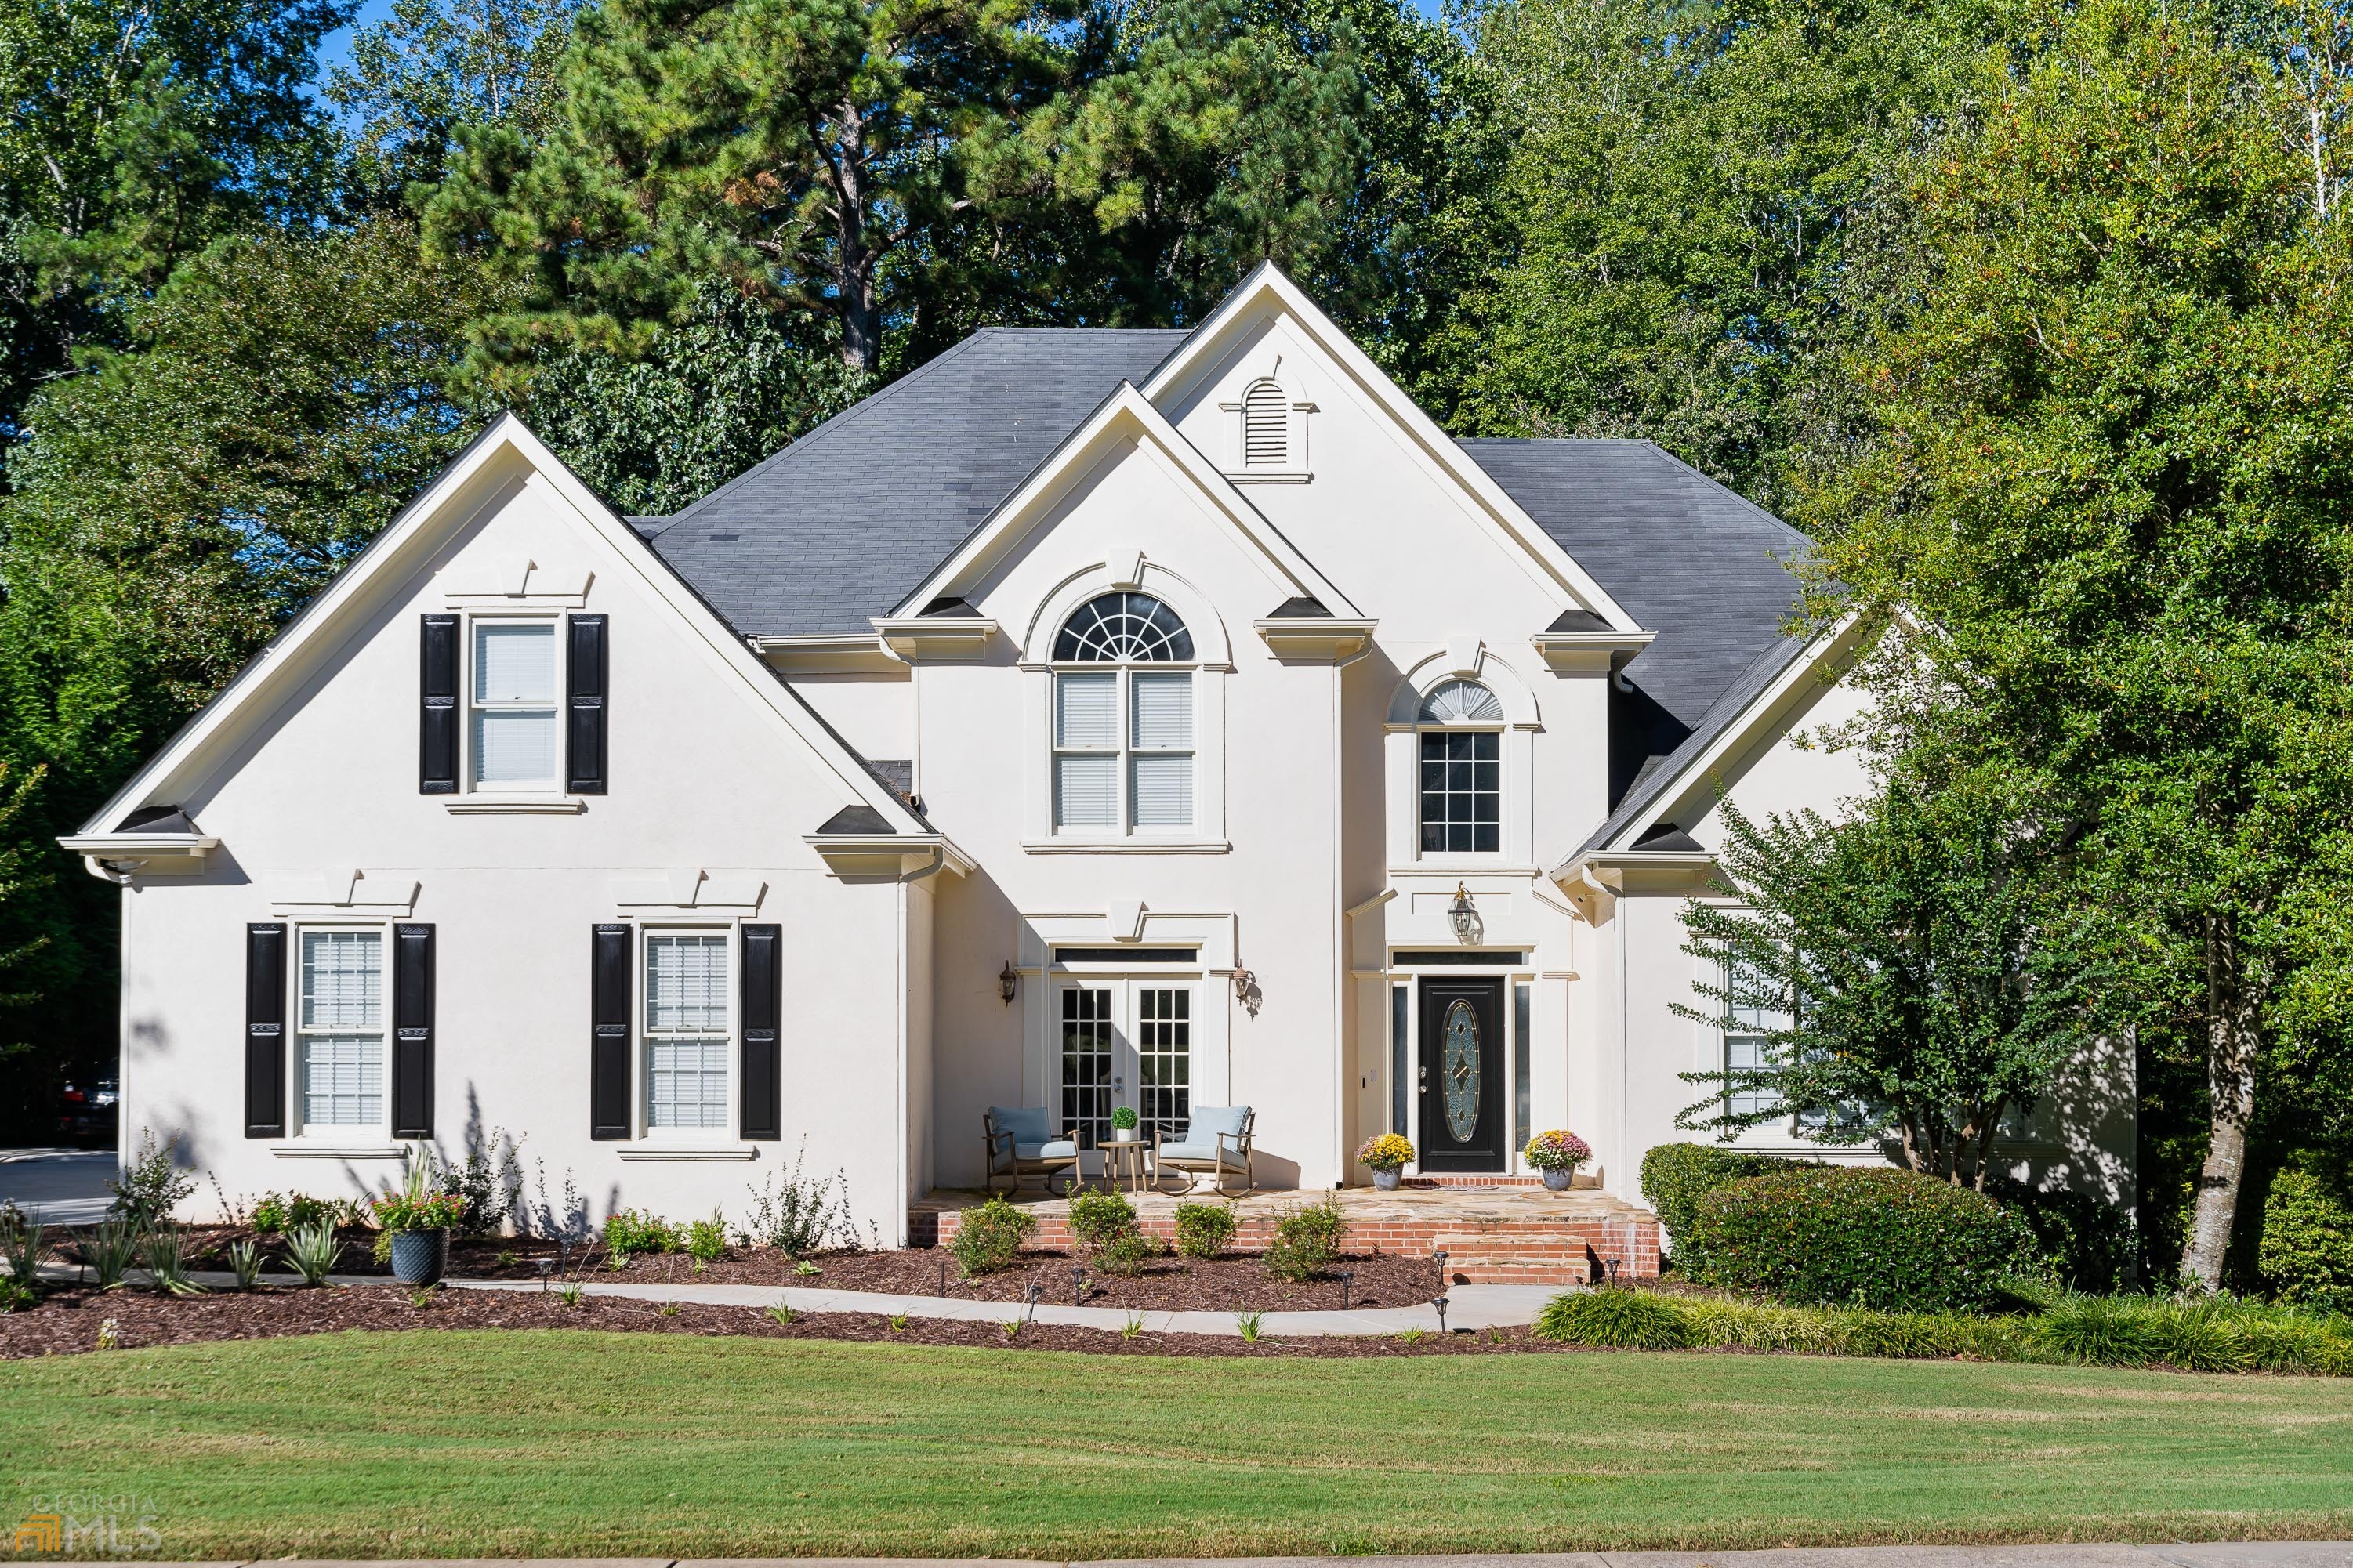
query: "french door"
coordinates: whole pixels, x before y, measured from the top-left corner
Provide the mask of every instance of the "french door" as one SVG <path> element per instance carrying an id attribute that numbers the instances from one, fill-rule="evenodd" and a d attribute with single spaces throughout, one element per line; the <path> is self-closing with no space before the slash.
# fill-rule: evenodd
<path id="1" fill-rule="evenodd" d="M 1065 980 L 1057 984 L 1059 1111 L 1054 1131 L 1075 1126 L 1083 1145 L 1109 1142 L 1113 1110 L 1125 1106 L 1137 1111 L 1141 1138 L 1149 1142 L 1156 1130 L 1173 1139 L 1180 1135 L 1190 1120 L 1195 985 L 1187 981 L 1092 978 Z"/>

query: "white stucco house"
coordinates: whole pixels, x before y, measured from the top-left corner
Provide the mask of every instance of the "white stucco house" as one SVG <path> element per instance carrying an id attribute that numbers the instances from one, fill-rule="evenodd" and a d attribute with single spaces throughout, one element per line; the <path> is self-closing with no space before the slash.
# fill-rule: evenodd
<path id="1" fill-rule="evenodd" d="M 1634 1198 L 1637 1164 L 1700 1092 L 1679 1077 L 1745 1048 L 1738 1031 L 1679 1018 L 1704 962 L 1687 953 L 1677 910 L 1706 885 L 1719 806 L 1832 809 L 1863 782 L 1849 753 L 1789 742 L 1853 712 L 1841 642 L 1786 637 L 1797 532 L 1643 441 L 1452 439 L 1277 269 L 1261 268 L 1191 331 L 985 330 L 671 518 L 616 516 L 512 417 L 493 425 L 66 846 L 121 887 L 123 1140 L 166 1132 L 230 1194 L 381 1182 L 406 1142 L 504 1130 L 551 1184 L 568 1171 L 593 1210 L 740 1211 L 747 1186 L 781 1163 L 841 1170 L 857 1217 L 890 1241 L 927 1189 L 980 1184 L 986 1108 L 1031 1106 L 1096 1138 L 1119 1105 L 1173 1132 L 1197 1106 L 1251 1106 L 1261 1186 L 1360 1184 L 1354 1147 L 1391 1128 L 1414 1141 L 1420 1176 L 1503 1182 L 1532 1131 L 1565 1125 L 1591 1142 L 1603 1187 Z M 2013 1147 L 2019 1164 L 2130 1201 L 2130 1061 L 2087 1072 Z M 1814 1148 L 1767 1127 L 1757 1147 Z"/>

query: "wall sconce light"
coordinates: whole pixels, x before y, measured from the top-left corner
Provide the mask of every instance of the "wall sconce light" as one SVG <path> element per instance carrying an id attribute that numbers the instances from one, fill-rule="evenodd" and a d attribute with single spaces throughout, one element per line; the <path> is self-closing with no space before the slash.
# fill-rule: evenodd
<path id="1" fill-rule="evenodd" d="M 1246 1005 L 1250 1003 L 1255 984 L 1254 973 L 1247 969 L 1237 969 L 1233 975 L 1234 991 L 1237 1001 Z"/>
<path id="2" fill-rule="evenodd" d="M 1478 940 L 1481 929 L 1480 917 L 1466 885 L 1459 881 L 1457 892 L 1447 912 L 1450 922 L 1458 941 L 1465 944 L 1473 943 Z"/>
<path id="3" fill-rule="evenodd" d="M 998 975 L 1000 993 L 1003 1002 L 1009 1005 L 1016 1001 L 1020 975 L 1008 959 Z"/>

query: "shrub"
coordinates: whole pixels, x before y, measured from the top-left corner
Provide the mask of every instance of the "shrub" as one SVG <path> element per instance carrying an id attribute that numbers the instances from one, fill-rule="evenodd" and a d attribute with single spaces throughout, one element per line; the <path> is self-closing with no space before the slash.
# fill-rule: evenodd
<path id="1" fill-rule="evenodd" d="M 854 1247 L 857 1239 L 847 1198 L 846 1182 L 839 1171 L 822 1178 L 804 1176 L 801 1159 L 797 1156 L 791 1173 L 772 1173 L 759 1188 L 752 1189 L 753 1205 L 745 1234 L 747 1243 L 773 1247 L 796 1259 L 823 1249 L 830 1242 Z"/>
<path id="2" fill-rule="evenodd" d="M 333 1220 L 341 1211 L 338 1204 L 296 1193 L 281 1194 L 274 1192 L 263 1195 L 255 1205 L 252 1215 L 252 1226 L 260 1234 L 280 1234 L 325 1220 Z"/>
<path id="3" fill-rule="evenodd" d="M 2023 1222 L 2031 1235 L 2036 1270 L 2054 1283 L 2084 1291 L 2112 1291 L 2125 1283 L 2135 1271 L 2138 1240 L 2132 1215 L 2123 1209 L 2090 1194 L 2064 1190 L 2040 1191 L 2002 1176 L 1988 1183 L 1988 1194 Z"/>
<path id="4" fill-rule="evenodd" d="M 46 1239 L 46 1226 L 11 1204 L 0 1205 L 0 1263 L 6 1265 L 10 1290 L 23 1297 L 23 1304 L 29 1305 L 39 1297 L 38 1267 L 50 1249 Z"/>
<path id="5" fill-rule="evenodd" d="M 1127 1131 L 1135 1129 L 1139 1125 L 1140 1116 L 1134 1108 L 1128 1106 L 1118 1106 L 1111 1112 L 1111 1125 L 1117 1131 Z"/>
<path id="6" fill-rule="evenodd" d="M 1788 1168 L 1791 1162 L 1718 1145 L 1689 1143 L 1670 1143 L 1655 1146 L 1645 1155 L 1641 1167 L 1641 1184 L 1644 1199 L 1660 1218 L 1674 1249 L 1678 1265 L 1688 1265 L 1685 1251 L 1700 1198 L 1732 1181 L 1759 1175 Z"/>
<path id="7" fill-rule="evenodd" d="M 1002 1196 L 991 1196 L 985 1204 L 965 1210 L 950 1247 L 965 1278 L 975 1278 L 1009 1267 L 1037 1226 L 1036 1217 Z"/>
<path id="8" fill-rule="evenodd" d="M 1337 1258 L 1345 1220 L 1335 1198 L 1328 1194 L 1321 1203 L 1311 1205 L 1289 1205 L 1277 1220 L 1275 1239 L 1263 1255 L 1264 1268 L 1276 1278 L 1303 1283 Z"/>
<path id="9" fill-rule="evenodd" d="M 1231 1203 L 1212 1204 L 1180 1201 L 1175 1209 L 1175 1249 L 1182 1258 L 1205 1259 L 1217 1258 L 1230 1244 L 1238 1226 Z"/>
<path id="10" fill-rule="evenodd" d="M 1532 1331 L 1535 1337 L 1562 1342 L 1612 1348 L 1662 1350 L 1682 1348 L 1694 1342 L 1683 1309 L 1664 1296 L 1646 1290 L 1607 1287 L 1589 1290 L 1567 1292 L 1552 1299 L 1540 1312 Z"/>
<path id="11" fill-rule="evenodd" d="M 149 1227 L 169 1215 L 179 1203 L 193 1194 L 197 1184 L 195 1177 L 180 1168 L 176 1162 L 178 1140 L 174 1137 L 159 1146 L 152 1131 L 142 1129 L 141 1154 L 118 1178 L 106 1184 L 113 1195 L 108 1213 Z"/>
<path id="12" fill-rule="evenodd" d="M 1978 1310 L 1995 1303 L 2003 1279 L 2030 1257 L 2031 1240 L 2021 1221 L 1977 1193 L 1911 1173 L 1883 1169 L 1799 1167 L 1736 1181 L 1702 1197 L 1689 1232 L 1698 1276 L 1720 1287 L 1765 1292 L 1788 1301 L 1862 1305 L 1908 1311 Z"/>
<path id="13" fill-rule="evenodd" d="M 1146 1262 L 1161 1255 L 1163 1247 L 1156 1239 L 1132 1228 L 1114 1236 L 1096 1248 L 1092 1258 L 1093 1264 L 1104 1272 L 1116 1275 L 1130 1276 L 1140 1273 Z"/>
<path id="14" fill-rule="evenodd" d="M 141 1227 L 124 1219 L 100 1223 L 79 1247 L 80 1257 L 95 1272 L 100 1290 L 112 1290 L 121 1284 L 127 1270 L 136 1262 L 142 1240 Z"/>
<path id="15" fill-rule="evenodd" d="M 2353 1210 L 2338 1201 L 2319 1178 L 2305 1171 L 2286 1170 L 2277 1174 L 2264 1201 L 2257 1268 L 2282 1300 L 2353 1315 Z"/>
<path id="16" fill-rule="evenodd" d="M 1128 1198 L 1115 1192 L 1080 1192 L 1074 1194 L 1068 1202 L 1068 1222 L 1072 1235 L 1083 1248 L 1097 1252 L 1119 1238 L 1137 1231 L 1137 1212 Z"/>
<path id="17" fill-rule="evenodd" d="M 676 1252 L 681 1242 L 678 1228 L 646 1210 L 617 1210 L 604 1225 L 603 1238 L 609 1253 L 619 1256 Z"/>
<path id="18" fill-rule="evenodd" d="M 718 1260 L 725 1252 L 725 1238 L 723 1224 L 716 1210 L 709 1218 L 692 1221 L 687 1228 L 684 1247 L 689 1256 L 699 1262 L 707 1263 Z"/>

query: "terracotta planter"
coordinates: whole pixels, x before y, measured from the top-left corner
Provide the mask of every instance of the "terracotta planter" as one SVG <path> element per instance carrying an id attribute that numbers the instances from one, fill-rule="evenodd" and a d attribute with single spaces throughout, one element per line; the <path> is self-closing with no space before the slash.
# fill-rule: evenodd
<path id="1" fill-rule="evenodd" d="M 1373 1173 L 1375 1189 L 1380 1191 L 1394 1191 L 1398 1189 L 1401 1177 L 1401 1169 L 1382 1169 L 1375 1168 Z"/>
<path id="2" fill-rule="evenodd" d="M 446 1229 L 396 1232 L 392 1237 L 391 1264 L 395 1279 L 404 1285 L 423 1287 L 439 1283 L 446 1270 L 448 1252 L 449 1232 Z"/>
<path id="3" fill-rule="evenodd" d="M 1573 1166 L 1555 1169 L 1546 1169 L 1540 1173 L 1546 1189 L 1555 1192 L 1565 1192 L 1571 1188 L 1575 1172 Z"/>

